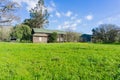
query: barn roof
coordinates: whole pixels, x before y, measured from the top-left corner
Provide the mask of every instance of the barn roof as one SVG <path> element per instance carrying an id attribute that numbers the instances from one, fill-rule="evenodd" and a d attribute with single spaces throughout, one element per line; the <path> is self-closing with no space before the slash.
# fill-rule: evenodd
<path id="1" fill-rule="evenodd" d="M 51 30 L 40 28 L 33 28 L 33 32 L 36 33 L 46 33 L 51 34 L 49 33 L 57 32 L 57 34 L 66 34 L 66 32 L 65 31 L 55 30 Z"/>

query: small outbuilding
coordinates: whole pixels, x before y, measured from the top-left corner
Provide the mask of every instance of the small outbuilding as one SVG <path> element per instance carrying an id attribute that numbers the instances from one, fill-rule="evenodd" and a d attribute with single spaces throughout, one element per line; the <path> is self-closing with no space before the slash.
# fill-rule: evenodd
<path id="1" fill-rule="evenodd" d="M 82 34 L 80 37 L 80 42 L 91 42 L 92 38 L 92 35 L 88 34 Z"/>
<path id="2" fill-rule="evenodd" d="M 64 37 L 66 33 L 65 31 L 54 30 L 50 30 L 41 28 L 33 28 L 32 31 L 32 37 L 33 43 L 48 43 L 49 39 L 49 35 L 54 32 L 56 32 L 58 34 L 57 41 L 58 42 L 64 42 L 65 41 Z"/>

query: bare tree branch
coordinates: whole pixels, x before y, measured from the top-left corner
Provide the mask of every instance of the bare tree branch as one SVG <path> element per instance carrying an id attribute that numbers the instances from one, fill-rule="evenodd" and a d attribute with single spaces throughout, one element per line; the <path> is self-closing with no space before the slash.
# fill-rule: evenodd
<path id="1" fill-rule="evenodd" d="M 17 11 L 17 10 L 20 6 L 15 2 L 14 2 L 7 0 L 0 0 L 0 24 L 6 23 L 10 23 L 15 20 L 19 19 L 17 15 L 16 16 L 15 11 Z"/>

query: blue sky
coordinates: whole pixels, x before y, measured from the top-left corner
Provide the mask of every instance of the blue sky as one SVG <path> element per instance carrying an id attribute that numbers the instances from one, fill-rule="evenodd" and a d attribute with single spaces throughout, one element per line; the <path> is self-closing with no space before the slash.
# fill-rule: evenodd
<path id="1" fill-rule="evenodd" d="M 49 25 L 46 27 L 49 29 L 56 29 L 63 30 L 70 29 L 78 32 L 91 34 L 92 33 L 91 30 L 99 25 L 104 23 L 108 23 L 120 25 L 120 0 L 45 0 L 45 4 L 50 14 L 49 19 Z M 16 13 L 20 16 L 21 16 L 21 21 L 22 21 L 27 18 L 29 18 L 29 10 L 33 7 L 34 7 L 38 0 L 11 0 L 18 2 L 21 6 L 20 10 Z"/>

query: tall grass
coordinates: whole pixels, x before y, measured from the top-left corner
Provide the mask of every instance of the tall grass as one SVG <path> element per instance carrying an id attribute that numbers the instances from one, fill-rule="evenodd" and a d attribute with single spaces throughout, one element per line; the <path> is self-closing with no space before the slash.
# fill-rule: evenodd
<path id="1" fill-rule="evenodd" d="M 37 44 L 27 43 L 29 44 L 21 43 L 0 43 L 0 80 L 119 80 L 120 78 L 120 45 L 112 45 L 102 44 L 74 43 L 68 43 L 58 44 L 60 43 L 52 44 Z"/>

